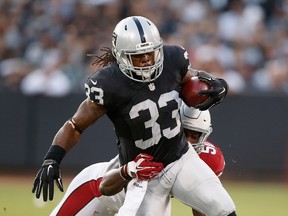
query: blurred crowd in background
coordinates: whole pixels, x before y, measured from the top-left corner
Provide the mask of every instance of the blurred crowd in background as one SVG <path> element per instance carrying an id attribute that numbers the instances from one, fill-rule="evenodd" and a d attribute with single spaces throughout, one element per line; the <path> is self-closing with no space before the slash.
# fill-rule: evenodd
<path id="1" fill-rule="evenodd" d="M 188 50 L 193 68 L 207 71 L 218 77 L 224 78 L 230 84 L 230 94 L 288 94 L 288 0 L 125 0 L 0 0 L 0 91 L 14 91 L 29 95 L 43 95 L 57 97 L 65 96 L 70 93 L 84 93 L 84 81 L 96 70 L 90 65 L 95 59 L 86 55 L 93 54 L 102 55 L 101 47 L 111 47 L 111 37 L 114 27 L 121 19 L 131 15 L 142 15 L 154 22 L 158 27 L 164 42 L 183 46 Z"/>

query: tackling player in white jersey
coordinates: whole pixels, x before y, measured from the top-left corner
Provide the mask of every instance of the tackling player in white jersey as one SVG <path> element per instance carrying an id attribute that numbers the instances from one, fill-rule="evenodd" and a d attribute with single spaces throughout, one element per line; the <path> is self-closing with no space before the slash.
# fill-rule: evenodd
<path id="1" fill-rule="evenodd" d="M 120 186 L 121 191 L 113 196 L 103 196 L 100 187 L 101 182 L 105 184 L 102 180 L 105 173 L 111 170 L 119 169 L 119 158 L 117 156 L 108 162 L 98 163 L 92 165 L 86 168 L 82 171 L 73 179 L 60 203 L 58 205 L 54 210 L 51 215 L 104 215 L 109 216 L 115 215 L 123 204 L 125 197 L 125 193 L 121 186 L 121 182 L 126 183 L 122 178 L 112 178 L 108 179 L 113 183 L 109 183 L 110 188 L 105 190 L 112 190 L 115 194 L 114 187 L 110 189 L 113 184 L 118 191 Z M 180 110 L 181 118 L 187 140 L 188 140 L 197 152 L 202 160 L 205 161 L 218 177 L 222 174 L 225 166 L 224 156 L 219 148 L 206 140 L 212 131 L 210 113 L 208 110 L 204 111 L 200 111 L 197 109 L 189 108 L 183 103 Z M 194 216 L 199 216 L 203 214 L 193 209 Z M 170 215 L 170 202 L 167 206 L 167 215 Z M 109 178 L 109 175 L 105 174 L 105 178 Z M 105 186 L 101 185 L 102 191 Z"/>

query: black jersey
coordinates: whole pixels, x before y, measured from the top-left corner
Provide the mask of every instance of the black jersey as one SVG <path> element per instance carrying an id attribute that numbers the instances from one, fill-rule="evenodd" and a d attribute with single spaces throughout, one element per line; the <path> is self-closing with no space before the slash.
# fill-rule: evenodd
<path id="1" fill-rule="evenodd" d="M 89 78 L 86 84 L 86 93 L 88 97 L 92 102 L 103 105 L 108 110 L 107 115 L 114 125 L 117 138 L 118 138 L 118 148 L 121 165 L 133 160 L 141 151 L 154 156 L 154 161 L 159 161 L 166 165 L 178 159 L 187 151 L 188 147 L 183 131 L 180 120 L 179 110 L 181 101 L 179 97 L 180 83 L 188 70 L 189 62 L 186 50 L 177 46 L 170 46 L 165 45 L 163 49 L 164 53 L 164 57 L 163 70 L 160 76 L 154 81 L 145 83 L 134 81 L 124 75 L 119 69 L 117 64 L 112 64 L 97 71 Z"/>

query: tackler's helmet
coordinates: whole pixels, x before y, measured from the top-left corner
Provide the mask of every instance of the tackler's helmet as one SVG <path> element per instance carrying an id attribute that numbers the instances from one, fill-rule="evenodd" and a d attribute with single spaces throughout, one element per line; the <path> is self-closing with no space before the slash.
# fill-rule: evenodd
<path id="1" fill-rule="evenodd" d="M 162 72 L 163 68 L 163 62 L 164 58 L 163 51 L 163 44 L 159 32 L 157 28 L 151 21 L 146 18 L 139 16 L 131 16 L 120 21 L 116 26 L 113 32 L 112 39 L 112 52 L 116 59 L 120 69 L 126 76 L 135 81 L 144 82 L 149 82 L 154 80 L 158 78 Z M 142 54 L 149 53 L 154 51 L 154 65 L 142 67 L 137 67 L 133 65 L 132 60 L 130 56 Z"/>
<path id="2" fill-rule="evenodd" d="M 191 143 L 192 147 L 193 146 L 197 153 L 200 153 L 203 149 L 204 143 L 212 131 L 211 120 L 210 112 L 207 110 L 203 111 L 199 111 L 201 110 L 190 107 L 189 107 L 183 103 L 180 109 L 181 121 L 184 129 L 195 131 L 201 133 L 198 143 Z"/>

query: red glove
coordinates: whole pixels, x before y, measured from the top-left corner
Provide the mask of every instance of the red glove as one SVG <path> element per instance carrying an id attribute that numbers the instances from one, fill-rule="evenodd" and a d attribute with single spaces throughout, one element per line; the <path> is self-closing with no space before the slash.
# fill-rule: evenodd
<path id="1" fill-rule="evenodd" d="M 153 178 L 157 175 L 162 171 L 164 167 L 163 163 L 159 162 L 152 162 L 153 156 L 147 154 L 141 153 L 132 161 L 131 161 L 122 167 L 120 172 L 123 178 L 130 180 L 133 178 L 137 178 L 141 180 L 149 180 Z"/>

